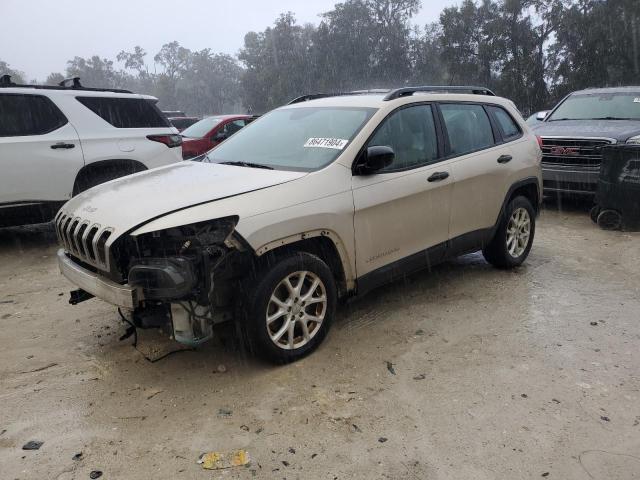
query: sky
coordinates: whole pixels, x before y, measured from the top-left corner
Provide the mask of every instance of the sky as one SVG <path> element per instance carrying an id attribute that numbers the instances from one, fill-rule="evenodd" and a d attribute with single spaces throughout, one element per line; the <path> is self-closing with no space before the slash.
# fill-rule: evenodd
<path id="1" fill-rule="evenodd" d="M 261 31 L 272 24 L 281 12 L 293 11 L 299 23 L 319 23 L 318 14 L 332 9 L 336 0 L 310 0 L 232 0 L 223 2 L 215 0 L 28 0 L 0 0 L 0 59 L 8 63 L 11 68 L 25 72 L 28 79 L 43 81 L 51 71 L 64 73 L 67 61 L 75 56 L 86 57 L 97 55 L 114 60 L 120 50 L 130 51 L 138 44 L 148 52 L 147 62 L 152 64 L 152 59 L 163 44 L 176 40 L 183 46 L 192 50 L 210 48 L 215 52 L 234 54 L 242 47 L 245 33 L 252 31 Z M 456 0 L 422 0 L 423 7 L 412 21 L 420 26 L 436 20 L 444 7 L 460 3 Z"/>

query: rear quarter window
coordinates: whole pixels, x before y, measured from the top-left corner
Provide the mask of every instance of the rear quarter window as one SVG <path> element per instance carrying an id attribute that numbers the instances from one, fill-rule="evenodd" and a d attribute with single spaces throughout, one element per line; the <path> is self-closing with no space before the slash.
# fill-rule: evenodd
<path id="1" fill-rule="evenodd" d="M 67 124 L 67 119 L 53 102 L 47 97 L 40 95 L 12 94 L 0 94 L 0 137 L 30 136 L 47 134 Z"/>
<path id="2" fill-rule="evenodd" d="M 85 97 L 75 97 L 79 102 L 113 126 L 117 128 L 149 128 L 170 127 L 169 122 L 152 102 L 146 99 L 132 98 Z"/>
<path id="3" fill-rule="evenodd" d="M 512 140 L 520 136 L 522 132 L 520 128 L 510 114 L 500 107 L 494 106 L 488 106 L 489 111 L 491 112 L 497 122 L 504 140 L 507 141 Z"/>

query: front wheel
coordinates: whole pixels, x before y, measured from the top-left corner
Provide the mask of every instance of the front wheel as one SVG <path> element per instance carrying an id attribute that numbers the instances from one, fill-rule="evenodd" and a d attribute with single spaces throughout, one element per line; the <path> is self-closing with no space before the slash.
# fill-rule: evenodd
<path id="1" fill-rule="evenodd" d="M 529 200 L 523 196 L 518 196 L 508 204 L 492 240 L 483 250 L 483 255 L 488 262 L 499 268 L 513 268 L 522 264 L 527 257 L 531 249 L 535 232 L 535 212 Z"/>
<path id="2" fill-rule="evenodd" d="M 331 271 L 325 262 L 316 256 L 305 252 L 295 252 L 277 259 L 275 263 L 263 268 L 251 284 L 247 285 L 241 299 L 241 327 L 246 333 L 251 349 L 267 360 L 277 363 L 286 363 L 294 361 L 315 350 L 325 337 L 333 320 L 335 312 L 337 294 L 335 281 Z"/>

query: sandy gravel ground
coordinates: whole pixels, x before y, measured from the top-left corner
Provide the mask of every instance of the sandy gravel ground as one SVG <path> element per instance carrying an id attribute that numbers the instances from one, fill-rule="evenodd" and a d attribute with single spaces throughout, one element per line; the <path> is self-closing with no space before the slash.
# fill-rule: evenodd
<path id="1" fill-rule="evenodd" d="M 544 210 L 534 248 L 526 266 L 512 272 L 497 271 L 486 264 L 480 255 L 470 255 L 377 291 L 342 308 L 328 339 L 315 354 L 293 365 L 273 368 L 249 357 L 235 347 L 226 328 L 218 339 L 196 351 L 180 352 L 152 364 L 128 340 L 118 341 L 125 329 L 113 308 L 94 299 L 75 307 L 66 304 L 70 285 L 56 272 L 54 232 L 48 226 L 0 230 L 0 479 L 87 479 L 92 470 L 102 470 L 104 479 L 448 479 L 518 479 L 607 480 L 640 478 L 640 234 L 600 231 L 584 212 Z M 246 448 L 252 459 L 250 466 L 222 471 L 205 471 L 195 462 L 202 452 Z M 153 331 L 140 336 L 140 348 L 154 354 L 174 347 L 168 342 L 160 342 Z M 21 450 L 29 439 L 45 442 L 37 452 Z"/>

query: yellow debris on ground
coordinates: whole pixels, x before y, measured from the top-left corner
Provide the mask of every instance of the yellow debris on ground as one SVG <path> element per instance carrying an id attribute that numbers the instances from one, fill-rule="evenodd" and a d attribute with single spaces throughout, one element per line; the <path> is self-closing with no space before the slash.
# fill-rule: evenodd
<path id="1" fill-rule="evenodd" d="M 218 469 L 223 469 L 247 465 L 250 461 L 248 452 L 244 450 L 235 450 L 227 452 L 213 452 L 202 454 L 198 461 L 202 466 L 203 469 L 209 469 L 213 470 Z"/>

